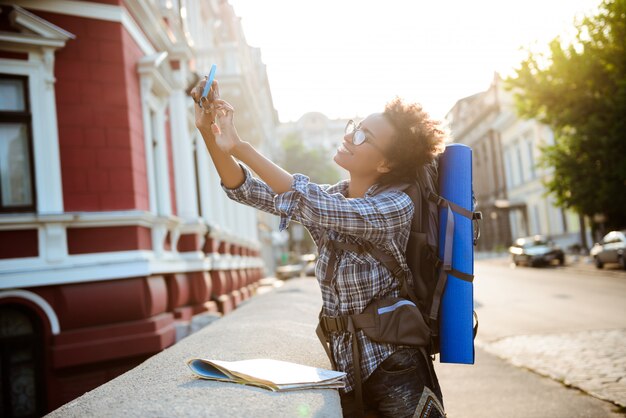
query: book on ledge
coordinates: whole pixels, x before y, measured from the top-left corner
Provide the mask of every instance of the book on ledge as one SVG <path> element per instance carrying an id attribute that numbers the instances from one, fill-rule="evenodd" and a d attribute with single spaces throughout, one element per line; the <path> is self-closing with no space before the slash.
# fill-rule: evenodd
<path id="1" fill-rule="evenodd" d="M 187 361 L 187 365 L 195 375 L 203 379 L 243 384 L 256 386 L 274 391 L 284 391 L 306 389 L 331 388 L 343 388 L 345 373 L 283 361 L 268 359 L 255 359 L 236 361 L 224 361 L 195 358 Z"/>

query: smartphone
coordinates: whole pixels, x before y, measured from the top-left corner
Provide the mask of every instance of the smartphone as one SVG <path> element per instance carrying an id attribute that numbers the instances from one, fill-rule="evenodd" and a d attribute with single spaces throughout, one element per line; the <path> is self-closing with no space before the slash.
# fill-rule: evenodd
<path id="1" fill-rule="evenodd" d="M 208 100 L 208 95 L 210 91 L 215 75 L 216 71 L 216 64 L 212 64 L 208 77 L 208 78 L 203 91 L 202 96 L 207 98 Z"/>

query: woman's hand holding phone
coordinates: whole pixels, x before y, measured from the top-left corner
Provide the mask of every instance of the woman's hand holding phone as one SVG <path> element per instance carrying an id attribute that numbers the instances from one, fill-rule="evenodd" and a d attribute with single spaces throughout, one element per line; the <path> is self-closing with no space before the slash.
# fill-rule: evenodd
<path id="1" fill-rule="evenodd" d="M 205 88 L 207 81 L 205 77 L 191 90 L 191 95 L 195 103 L 195 124 L 198 129 L 203 132 L 211 132 L 211 126 L 214 122 L 216 116 L 211 102 L 213 101 L 215 97 L 219 98 L 219 86 L 216 80 L 213 81 L 209 94 L 205 96 L 202 94 Z"/>
<path id="2" fill-rule="evenodd" d="M 210 133 L 215 138 L 215 142 L 222 151 L 232 155 L 238 146 L 244 143 L 239 137 L 233 122 L 234 113 L 234 109 L 232 105 L 225 101 L 220 99 L 218 81 L 214 80 L 207 96 L 203 96 L 202 93 L 205 89 L 207 80 L 203 78 L 192 91 L 191 95 L 195 102 L 195 123 L 197 128 L 204 134 Z"/>

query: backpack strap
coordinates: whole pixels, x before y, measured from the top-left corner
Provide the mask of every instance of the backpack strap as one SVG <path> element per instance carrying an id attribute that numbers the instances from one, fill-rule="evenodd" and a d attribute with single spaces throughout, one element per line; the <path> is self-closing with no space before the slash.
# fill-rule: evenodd
<path id="1" fill-rule="evenodd" d="M 473 274 L 464 273 L 452 268 L 452 253 L 454 238 L 454 228 L 455 224 L 453 208 L 454 204 L 449 204 L 445 206 L 447 212 L 445 234 L 445 244 L 443 257 L 436 286 L 433 295 L 430 316 L 429 314 L 431 331 L 434 335 L 438 335 L 438 321 L 440 304 L 444 292 L 448 274 L 465 281 L 473 282 L 474 276 Z M 477 332 L 477 324 L 474 330 L 474 339 Z M 462 209 L 470 214 L 472 212 Z"/>
<path id="2" fill-rule="evenodd" d="M 321 343 L 324 348 L 333 368 L 336 369 L 336 363 L 332 351 L 332 347 L 329 338 L 329 333 L 335 331 L 342 331 L 346 329 L 346 324 L 341 322 L 342 317 L 333 317 L 323 316 L 320 310 L 318 326 L 316 328 L 316 333 Z M 327 243 L 329 247 L 329 258 L 325 273 L 325 279 L 329 284 L 333 282 L 334 271 L 337 260 L 337 250 L 348 250 L 360 253 L 362 250 L 360 246 L 355 244 L 345 243 L 334 240 L 328 240 Z"/>
<path id="3" fill-rule="evenodd" d="M 357 244 L 348 243 L 342 242 L 335 240 L 328 240 L 327 244 L 329 247 L 329 259 L 326 267 L 325 276 L 325 280 L 329 283 L 333 283 L 333 279 L 334 273 L 336 267 L 337 259 L 337 250 L 346 250 L 361 254 L 365 251 L 363 247 Z"/>
<path id="4" fill-rule="evenodd" d="M 480 237 L 480 221 L 483 219 L 482 212 L 478 211 L 471 211 L 466 209 L 461 206 L 454 203 L 431 191 L 427 195 L 428 200 L 434 203 L 440 207 L 450 207 L 455 212 L 469 219 L 473 222 L 474 226 L 474 230 L 473 245 L 476 246 L 477 242 Z M 475 206 L 475 198 L 473 203 Z"/>
<path id="5" fill-rule="evenodd" d="M 444 291 L 448 273 L 452 268 L 452 253 L 454 234 L 454 215 L 449 205 L 447 208 L 447 217 L 445 239 L 444 256 L 442 262 L 442 266 L 439 270 L 439 274 L 436 286 L 433 294 L 429 324 L 433 335 L 438 335 L 439 331 L 438 326 L 438 316 L 441 299 Z"/>
<path id="6" fill-rule="evenodd" d="M 412 288 L 406 283 L 406 275 L 402 267 L 396 258 L 379 248 L 367 242 L 363 245 L 342 242 L 334 240 L 329 240 L 330 252 L 329 260 L 325 272 L 325 279 L 330 283 L 332 280 L 337 258 L 336 250 L 345 250 L 353 252 L 359 255 L 366 253 L 370 254 L 388 269 L 401 284 L 401 295 L 408 298 L 415 303 L 417 303 L 417 298 Z"/>
<path id="7" fill-rule="evenodd" d="M 348 330 L 352 337 L 352 341 L 353 367 L 355 383 L 354 385 L 355 405 L 355 416 L 358 418 L 364 417 L 364 409 L 362 393 L 361 368 L 360 365 L 360 354 L 356 329 L 352 317 L 348 316 Z"/>
<path id="8" fill-rule="evenodd" d="M 360 362 L 360 355 L 355 323 L 351 315 L 335 317 L 325 316 L 320 314 L 319 321 L 316 332 L 330 359 L 334 369 L 336 369 L 336 364 L 329 345 L 329 334 L 332 332 L 350 332 L 352 341 L 353 368 L 355 381 L 354 389 L 356 416 L 360 418 L 364 416 L 364 408 L 362 396 L 362 388 Z M 351 251 L 360 254 L 364 253 L 366 250 L 363 246 L 356 244 L 342 242 L 335 240 L 328 240 L 327 244 L 329 247 L 330 253 L 328 262 L 325 273 L 325 280 L 332 284 L 337 261 L 337 250 Z M 368 315 L 354 315 L 360 317 L 363 326 L 367 322 L 373 321 L 373 317 L 369 321 L 364 317 Z"/>
<path id="9" fill-rule="evenodd" d="M 324 327 L 322 320 L 323 316 L 321 311 L 320 311 L 318 324 L 316 328 L 316 334 L 320 342 L 324 348 L 327 355 L 331 363 L 333 370 L 337 369 L 329 339 L 329 334 Z"/>
<path id="10" fill-rule="evenodd" d="M 401 285 L 401 296 L 409 299 L 416 304 L 418 303 L 418 299 L 412 287 L 408 285 L 406 278 L 406 273 L 396 258 L 378 247 L 366 244 L 366 251 L 376 259 L 388 269 L 399 282 Z"/>
<path id="11" fill-rule="evenodd" d="M 461 206 L 454 203 L 431 191 L 427 195 L 428 200 L 434 203 L 440 207 L 446 207 L 450 208 L 455 212 L 473 221 L 482 219 L 482 212 L 474 212 L 466 209 Z"/>
<path id="12" fill-rule="evenodd" d="M 324 342 L 330 332 L 350 332 L 352 349 L 352 365 L 354 373 L 354 395 L 356 412 L 356 417 L 361 418 L 364 416 L 364 408 L 362 394 L 362 388 L 360 362 L 360 353 L 358 343 L 357 330 L 365 326 L 372 326 L 374 320 L 372 315 L 358 314 L 353 315 L 346 315 L 335 317 L 320 315 L 320 320 L 318 326 L 320 341 L 322 341 L 320 334 L 324 337 Z M 333 360 L 333 368 L 337 368 Z M 327 351 L 330 357 L 330 350 Z"/>

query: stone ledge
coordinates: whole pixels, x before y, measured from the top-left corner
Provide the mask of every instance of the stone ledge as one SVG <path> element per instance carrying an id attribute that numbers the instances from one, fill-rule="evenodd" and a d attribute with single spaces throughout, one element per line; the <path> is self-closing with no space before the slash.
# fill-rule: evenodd
<path id="1" fill-rule="evenodd" d="M 185 364 L 186 360 L 193 357 L 204 357 L 229 361 L 254 358 L 270 358 L 301 363 L 317 367 L 330 368 L 329 362 L 315 334 L 317 316 L 321 302 L 319 287 L 314 279 L 292 279 L 282 287 L 246 301 L 235 311 L 151 358 L 134 369 L 61 407 L 51 413 L 48 417 L 150 417 L 161 416 L 236 417 L 341 417 L 340 399 L 337 390 L 311 390 L 277 393 L 254 387 L 196 379 Z"/>

